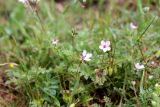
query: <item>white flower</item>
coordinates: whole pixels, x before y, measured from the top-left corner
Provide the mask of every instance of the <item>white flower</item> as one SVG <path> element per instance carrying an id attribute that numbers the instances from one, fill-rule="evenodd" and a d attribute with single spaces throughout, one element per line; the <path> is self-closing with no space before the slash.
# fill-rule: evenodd
<path id="1" fill-rule="evenodd" d="M 26 0 L 17 0 L 22 3 L 26 3 L 28 1 Z"/>
<path id="2" fill-rule="evenodd" d="M 81 58 L 82 61 L 90 61 L 92 56 L 92 54 L 91 53 L 87 53 L 86 49 L 85 51 L 84 49 L 83 51 L 80 58 Z"/>
<path id="3" fill-rule="evenodd" d="M 130 24 L 130 28 L 132 31 L 137 29 L 138 28 L 135 24 L 131 22 Z"/>
<path id="4" fill-rule="evenodd" d="M 149 12 L 150 11 L 150 7 L 144 7 L 143 10 L 145 12 Z"/>
<path id="5" fill-rule="evenodd" d="M 160 86 L 157 82 L 155 85 L 155 87 L 159 87 Z"/>
<path id="6" fill-rule="evenodd" d="M 132 85 L 135 85 L 136 83 L 136 81 L 131 81 Z"/>
<path id="7" fill-rule="evenodd" d="M 137 70 L 140 70 L 145 68 L 143 64 L 137 63 L 136 62 L 135 67 Z"/>
<path id="8" fill-rule="evenodd" d="M 156 63 L 153 61 L 151 61 L 151 64 L 154 65 Z"/>
<path id="9" fill-rule="evenodd" d="M 149 75 L 148 77 L 150 80 L 153 79 L 153 75 Z"/>
<path id="10" fill-rule="evenodd" d="M 57 45 L 59 41 L 58 39 L 52 39 L 52 43 L 53 45 Z"/>
<path id="11" fill-rule="evenodd" d="M 102 52 L 106 52 L 111 50 L 110 45 L 110 41 L 106 41 L 102 40 L 100 46 L 98 47 L 102 50 L 104 51 Z"/>

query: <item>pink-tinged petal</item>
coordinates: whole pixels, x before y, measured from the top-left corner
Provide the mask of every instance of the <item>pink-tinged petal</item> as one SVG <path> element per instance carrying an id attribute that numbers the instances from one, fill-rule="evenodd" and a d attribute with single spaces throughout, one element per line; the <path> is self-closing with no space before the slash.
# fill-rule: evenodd
<path id="1" fill-rule="evenodd" d="M 137 29 L 138 27 L 131 22 L 130 25 L 130 29 L 133 30 Z"/>
<path id="2" fill-rule="evenodd" d="M 86 56 L 87 52 L 86 50 L 83 50 L 82 56 Z"/>
<path id="3" fill-rule="evenodd" d="M 87 53 L 86 49 L 85 51 L 84 49 L 80 57 L 82 61 L 90 61 L 92 56 L 92 54 L 91 53 Z"/>
<path id="4" fill-rule="evenodd" d="M 139 63 L 136 63 L 135 66 L 136 69 L 140 68 L 139 67 Z"/>
<path id="5" fill-rule="evenodd" d="M 136 62 L 135 67 L 137 70 L 140 70 L 145 68 L 143 64 L 137 63 Z"/>
<path id="6" fill-rule="evenodd" d="M 111 50 L 110 45 L 110 41 L 106 41 L 102 40 L 101 43 L 102 44 L 98 47 L 102 50 L 104 51 L 102 52 L 106 52 L 110 50 Z"/>
<path id="7" fill-rule="evenodd" d="M 101 45 L 105 45 L 106 44 L 104 40 L 102 40 L 101 43 Z"/>
<path id="8" fill-rule="evenodd" d="M 105 43 L 107 47 L 110 46 L 110 41 L 106 41 L 106 43 Z"/>

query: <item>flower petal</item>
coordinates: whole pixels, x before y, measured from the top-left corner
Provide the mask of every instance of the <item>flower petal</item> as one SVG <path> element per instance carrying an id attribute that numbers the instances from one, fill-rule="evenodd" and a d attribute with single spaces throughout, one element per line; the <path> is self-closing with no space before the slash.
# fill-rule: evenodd
<path id="1" fill-rule="evenodd" d="M 103 52 L 107 52 L 107 48 L 103 48 Z"/>
<path id="2" fill-rule="evenodd" d="M 136 62 L 135 67 L 137 70 L 140 70 L 145 68 L 143 64 L 137 63 Z"/>
<path id="3" fill-rule="evenodd" d="M 82 56 L 86 56 L 87 52 L 86 50 L 83 50 Z"/>
<path id="4" fill-rule="evenodd" d="M 105 41 L 103 39 L 101 42 L 101 45 L 105 45 Z"/>
<path id="5" fill-rule="evenodd" d="M 88 57 L 89 57 L 89 58 L 93 56 L 91 55 L 93 54 L 89 53 L 85 56 Z"/>
<path id="6" fill-rule="evenodd" d="M 86 57 L 84 60 L 86 61 L 90 61 L 91 59 Z"/>
<path id="7" fill-rule="evenodd" d="M 107 41 L 105 42 L 106 46 L 110 46 L 110 41 Z"/>
<path id="8" fill-rule="evenodd" d="M 101 45 L 98 47 L 101 49 L 103 49 L 103 46 Z"/>
<path id="9" fill-rule="evenodd" d="M 112 48 L 108 47 L 107 47 L 102 49 L 104 50 L 102 51 L 106 52 L 110 50 Z"/>
<path id="10" fill-rule="evenodd" d="M 130 25 L 130 29 L 133 30 L 137 29 L 138 27 L 131 22 Z"/>

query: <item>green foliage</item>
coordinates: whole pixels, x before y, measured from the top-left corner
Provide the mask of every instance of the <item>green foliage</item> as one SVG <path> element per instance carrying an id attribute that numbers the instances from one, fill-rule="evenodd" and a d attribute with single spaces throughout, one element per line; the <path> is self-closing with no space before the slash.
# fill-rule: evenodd
<path id="1" fill-rule="evenodd" d="M 78 107 L 82 106 L 101 107 L 112 107 L 117 106 L 130 107 L 134 107 L 138 104 L 143 107 L 153 106 L 156 107 L 160 106 L 158 102 L 160 99 L 159 87 L 154 87 L 155 84 L 159 82 L 159 76 L 160 70 L 159 65 L 160 51 L 159 20 L 155 10 L 144 12 L 142 2 L 141 0 L 136 3 L 137 7 L 137 12 L 117 5 L 113 0 L 104 12 L 102 7 L 104 0 L 99 0 L 97 9 L 95 10 L 91 8 L 85 9 L 82 8 L 80 2 L 70 1 L 63 6 L 64 11 L 60 13 L 56 9 L 57 4 L 53 1 L 43 1 L 41 0 L 38 5 L 38 13 L 24 8 L 23 4 L 17 2 L 10 3 L 4 2 L 4 5 L 11 5 L 6 9 L 9 11 L 9 15 L 6 20 L 5 24 L 0 25 L 0 59 L 2 56 L 2 61 L 0 63 L 8 63 L 13 62 L 17 64 L 10 68 L 5 68 L 8 78 L 6 84 L 12 86 L 22 94 L 22 98 L 26 101 L 26 106 L 33 107 Z M 101 40 L 109 40 L 111 44 L 111 50 L 104 53 L 99 47 Z M 81 57 L 83 50 L 87 50 L 87 52 L 92 53 L 91 61 L 85 61 L 81 59 Z M 138 27 L 135 31 L 131 30 L 129 26 L 130 22 L 136 22 Z M 141 63 L 146 67 L 142 70 L 136 70 L 135 65 L 137 63 Z M 56 44 L 52 43 L 52 39 L 57 39 L 60 41 Z M 92 5 L 94 1 L 90 0 L 86 2 Z M 152 79 L 148 79 L 148 75 L 153 75 Z M 152 60 L 156 63 L 151 64 Z M 131 83 L 135 80 L 135 84 Z"/>

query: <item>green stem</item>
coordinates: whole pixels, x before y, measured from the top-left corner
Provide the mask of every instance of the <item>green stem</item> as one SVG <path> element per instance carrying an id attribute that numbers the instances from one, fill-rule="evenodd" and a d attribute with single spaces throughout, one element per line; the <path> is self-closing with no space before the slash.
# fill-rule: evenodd
<path id="1" fill-rule="evenodd" d="M 119 105 L 118 107 L 121 107 L 122 105 L 123 96 L 124 98 L 125 96 L 125 89 L 127 78 L 127 71 L 125 69 L 125 71 L 124 84 L 123 85 L 122 94 Z"/>
<path id="2" fill-rule="evenodd" d="M 35 11 L 36 15 L 37 16 L 39 21 L 44 34 L 46 34 L 46 31 L 44 27 L 41 19 L 37 10 Z"/>
<path id="3" fill-rule="evenodd" d="M 141 40 L 143 36 L 152 24 L 156 18 L 158 16 L 155 16 L 151 21 L 144 31 L 142 33 L 139 38 L 139 40 Z"/>
<path id="4" fill-rule="evenodd" d="M 81 62 L 80 62 L 77 68 L 76 77 L 77 80 L 74 86 L 73 93 L 72 92 L 72 97 L 70 98 L 73 98 L 74 94 L 75 96 L 76 90 L 78 90 L 80 79 L 80 74 L 79 73 L 81 64 L 83 63 Z M 71 100 L 69 104 L 71 104 L 71 101 L 73 100 Z"/>
<path id="5" fill-rule="evenodd" d="M 145 72 L 145 70 L 143 70 L 143 72 L 140 83 L 140 94 L 143 94 L 143 89 L 144 91 L 143 87 L 144 79 L 145 74 L 144 76 Z"/>
<path id="6" fill-rule="evenodd" d="M 144 31 L 142 33 L 138 39 L 138 46 L 139 50 L 144 62 L 147 63 L 146 59 L 143 52 L 141 48 L 141 44 L 142 44 L 143 46 L 142 42 L 142 38 L 143 36 L 152 24 L 156 18 L 156 15 L 151 21 Z M 145 80 L 144 82 L 144 78 L 146 78 L 145 71 L 147 74 L 146 70 L 146 68 L 143 72 L 141 79 L 140 88 L 140 93 L 143 93 L 143 87 Z M 140 45 L 140 41 L 141 43 Z"/>
<path id="7" fill-rule="evenodd" d="M 137 107 L 140 107 L 140 104 L 139 99 L 137 95 L 135 85 L 133 85 L 133 88 L 136 99 L 137 103 Z"/>

